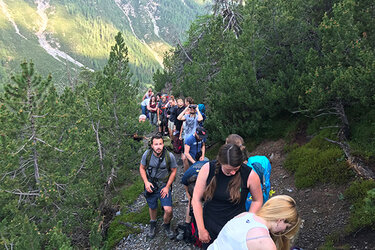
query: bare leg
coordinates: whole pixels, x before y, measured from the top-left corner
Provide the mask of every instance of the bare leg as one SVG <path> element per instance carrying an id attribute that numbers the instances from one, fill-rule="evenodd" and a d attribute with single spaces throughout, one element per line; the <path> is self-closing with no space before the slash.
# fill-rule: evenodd
<path id="1" fill-rule="evenodd" d="M 171 220 L 173 215 L 173 211 L 171 206 L 165 206 L 163 207 L 164 211 L 164 224 L 169 224 Z"/>
<path id="2" fill-rule="evenodd" d="M 150 219 L 153 221 L 156 221 L 157 217 L 157 209 L 151 209 L 149 208 Z"/>
<path id="3" fill-rule="evenodd" d="M 183 186 L 185 187 L 186 195 L 188 199 L 188 203 L 186 208 L 185 223 L 190 223 L 191 221 L 190 211 L 191 199 L 190 195 L 189 195 L 187 186 Z"/>

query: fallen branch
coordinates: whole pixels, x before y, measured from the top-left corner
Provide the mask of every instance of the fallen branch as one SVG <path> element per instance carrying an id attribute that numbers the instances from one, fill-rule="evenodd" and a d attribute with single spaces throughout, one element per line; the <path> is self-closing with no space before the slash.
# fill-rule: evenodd
<path id="1" fill-rule="evenodd" d="M 350 148 L 349 144 L 346 142 L 342 142 L 336 141 L 326 138 L 324 139 L 327 140 L 327 141 L 338 145 L 343 150 L 348 162 L 349 166 L 356 172 L 357 176 L 358 176 L 365 179 L 374 179 L 375 177 L 375 176 L 371 169 L 367 166 L 365 164 L 360 158 L 351 155 Z"/>

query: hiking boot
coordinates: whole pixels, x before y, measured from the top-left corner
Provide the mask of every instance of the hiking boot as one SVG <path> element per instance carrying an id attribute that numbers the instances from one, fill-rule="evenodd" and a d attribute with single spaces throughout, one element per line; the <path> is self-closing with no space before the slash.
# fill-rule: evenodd
<path id="1" fill-rule="evenodd" d="M 171 224 L 165 224 L 163 225 L 165 234 L 169 239 L 173 239 L 175 236 L 174 232 L 171 230 L 170 225 Z"/>
<path id="2" fill-rule="evenodd" d="M 184 234 L 186 229 L 185 228 L 185 224 L 181 225 L 183 224 L 179 224 L 178 227 L 177 232 L 179 233 L 176 236 L 176 240 L 180 241 L 184 239 Z"/>
<path id="3" fill-rule="evenodd" d="M 155 237 L 156 231 L 156 221 L 150 221 L 150 227 L 149 231 L 147 235 L 147 237 L 151 238 L 151 239 Z"/>

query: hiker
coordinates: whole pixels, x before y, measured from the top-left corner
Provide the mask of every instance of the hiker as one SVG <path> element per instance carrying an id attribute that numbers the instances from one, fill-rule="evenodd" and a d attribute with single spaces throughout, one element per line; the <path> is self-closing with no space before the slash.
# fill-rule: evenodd
<path id="1" fill-rule="evenodd" d="M 262 191 L 263 199 L 263 204 L 269 199 L 271 186 L 270 182 L 271 166 L 270 162 L 266 156 L 253 156 L 248 158 L 248 153 L 244 145 L 244 141 L 242 137 L 237 134 L 230 134 L 226 139 L 226 143 L 230 143 L 235 144 L 241 148 L 245 160 L 244 163 L 248 166 L 253 169 L 252 174 L 257 174 L 259 178 Z M 247 210 L 250 208 L 252 200 L 252 196 L 249 192 L 245 205 Z"/>
<path id="2" fill-rule="evenodd" d="M 158 105 L 157 117 L 159 128 L 159 133 L 163 133 L 161 134 L 164 135 L 168 134 L 168 132 L 166 132 L 168 124 L 167 115 L 167 104 L 168 106 L 167 95 L 165 94 L 163 94 L 161 98 L 161 100 Z"/>
<path id="3" fill-rule="evenodd" d="M 149 115 L 150 123 L 155 126 L 157 126 L 157 113 L 158 105 L 155 94 L 150 99 L 150 101 L 147 107 L 148 111 L 149 111 Z"/>
<path id="4" fill-rule="evenodd" d="M 186 140 L 189 136 L 194 134 L 198 125 L 198 121 L 199 123 L 203 118 L 195 104 L 190 104 L 189 106 L 185 108 L 185 110 L 176 118 L 179 120 L 184 121 L 183 127 L 184 139 L 185 142 Z M 183 160 L 184 170 L 188 169 L 189 165 L 189 164 L 188 160 L 184 154 L 183 155 L 182 153 L 181 158 Z"/>
<path id="5" fill-rule="evenodd" d="M 178 98 L 177 101 L 177 108 L 175 114 L 176 120 L 175 118 L 174 127 L 175 132 L 172 134 L 174 134 L 173 143 L 174 147 L 174 151 L 176 154 L 181 154 L 181 155 L 181 159 L 183 159 L 183 154 L 180 153 L 184 152 L 183 151 L 183 144 L 181 136 L 181 132 L 183 121 L 177 119 L 178 115 L 183 112 L 185 108 L 184 105 L 184 101 L 182 98 Z"/>
<path id="6" fill-rule="evenodd" d="M 167 106 L 167 107 L 168 128 L 169 136 L 173 142 L 174 138 L 174 134 L 173 134 L 175 130 L 175 122 L 177 119 L 176 113 L 177 109 L 177 107 L 175 99 L 173 95 L 171 95 Z"/>
<path id="7" fill-rule="evenodd" d="M 290 249 L 290 240 L 293 239 L 298 232 L 300 227 L 301 221 L 296 208 L 296 202 L 290 196 L 284 195 L 279 195 L 269 199 L 257 213 L 244 212 L 229 221 L 220 232 L 216 240 L 209 246 L 208 250 L 213 250 L 262 249 L 267 250 L 271 249 L 288 250 Z"/>
<path id="8" fill-rule="evenodd" d="M 203 161 L 197 161 L 186 170 L 181 179 L 181 184 L 183 184 L 186 192 L 189 198 L 188 203 L 186 208 L 185 221 L 183 225 L 179 225 L 179 233 L 176 237 L 177 240 L 185 239 L 187 241 L 193 241 L 192 236 L 191 227 L 192 229 L 191 223 L 194 223 L 194 228 L 196 228 L 196 224 L 193 216 L 193 212 L 191 208 L 191 198 L 193 194 L 194 189 L 197 177 L 202 166 L 208 162 L 208 159 Z M 198 238 L 198 234 L 196 234 L 195 245 L 201 245 Z"/>
<path id="9" fill-rule="evenodd" d="M 199 237 L 205 250 L 216 238 L 225 223 L 239 214 L 246 211 L 245 207 L 246 197 L 250 190 L 254 198 L 249 211 L 253 213 L 257 212 L 261 207 L 263 202 L 259 178 L 256 174 L 251 174 L 251 169 L 243 164 L 243 154 L 240 148 L 234 144 L 224 144 L 220 149 L 216 160 L 206 163 L 201 169 L 198 175 L 192 199 L 192 203 L 194 214 L 198 229 Z M 204 199 L 204 206 L 202 206 L 202 199 Z"/>
<path id="10" fill-rule="evenodd" d="M 177 169 L 176 159 L 175 159 L 174 155 L 165 149 L 162 135 L 158 134 L 151 138 L 151 149 L 149 149 L 143 154 L 139 169 L 141 177 L 144 183 L 145 188 L 145 192 L 144 194 L 149 207 L 150 221 L 150 229 L 148 233 L 148 237 L 153 238 L 156 233 L 156 225 L 158 201 L 158 198 L 164 210 L 163 225 L 165 234 L 168 238 L 173 239 L 175 235 L 174 234 L 170 227 L 170 222 L 173 216 L 172 205 L 172 193 L 171 188 L 176 175 Z"/>
<path id="11" fill-rule="evenodd" d="M 243 154 L 244 162 L 242 163 L 247 164 L 248 158 L 248 153 L 244 144 L 245 143 L 243 139 L 240 135 L 236 134 L 231 134 L 225 139 L 226 144 L 234 144 L 240 147 L 241 150 Z"/>
<path id="12" fill-rule="evenodd" d="M 146 120 L 146 115 L 142 114 L 139 116 L 139 123 L 145 122 Z"/>
<path id="13" fill-rule="evenodd" d="M 189 107 L 191 103 L 192 105 L 194 102 L 194 101 L 192 97 L 186 97 L 184 101 L 184 105 L 185 109 L 184 108 L 183 112 L 185 112 L 185 116 L 187 114 L 189 114 L 189 110 L 186 110 L 187 107 Z M 180 139 L 182 140 L 184 137 L 185 133 L 184 132 L 184 128 L 186 123 L 183 119 L 182 121 L 182 125 L 180 131 Z M 177 118 L 178 120 L 178 115 Z M 182 156 L 183 158 L 183 155 Z"/>
<path id="14" fill-rule="evenodd" d="M 205 157 L 205 144 L 207 136 L 207 134 L 206 130 L 202 127 L 198 126 L 196 129 L 195 133 L 187 138 L 184 143 L 184 153 L 186 161 L 190 161 L 186 165 L 188 166 L 193 164 L 197 161 L 203 161 Z M 183 169 L 185 172 L 188 168 L 188 167 Z M 184 166 L 185 167 L 185 163 Z"/>
<path id="15" fill-rule="evenodd" d="M 152 89 L 153 88 L 149 88 L 147 92 L 145 94 L 142 99 L 141 105 L 142 113 L 143 114 L 147 116 L 148 114 L 148 112 L 147 107 L 150 100 L 153 94 Z"/>

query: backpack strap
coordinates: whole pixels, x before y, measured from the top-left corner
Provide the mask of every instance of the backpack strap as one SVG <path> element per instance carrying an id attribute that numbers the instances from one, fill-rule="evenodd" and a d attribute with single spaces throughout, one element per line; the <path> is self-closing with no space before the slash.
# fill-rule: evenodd
<path id="1" fill-rule="evenodd" d="M 153 153 L 151 149 L 148 149 L 148 151 L 146 157 L 146 172 L 149 177 L 151 176 L 152 167 L 151 169 L 149 166 L 152 154 Z"/>
<path id="2" fill-rule="evenodd" d="M 167 149 L 163 149 L 165 150 L 164 155 L 165 153 L 165 157 L 164 158 L 166 162 L 166 166 L 168 170 L 168 174 L 165 178 L 164 177 L 162 181 L 166 183 L 167 183 L 169 178 L 171 174 L 171 162 L 170 153 Z"/>

